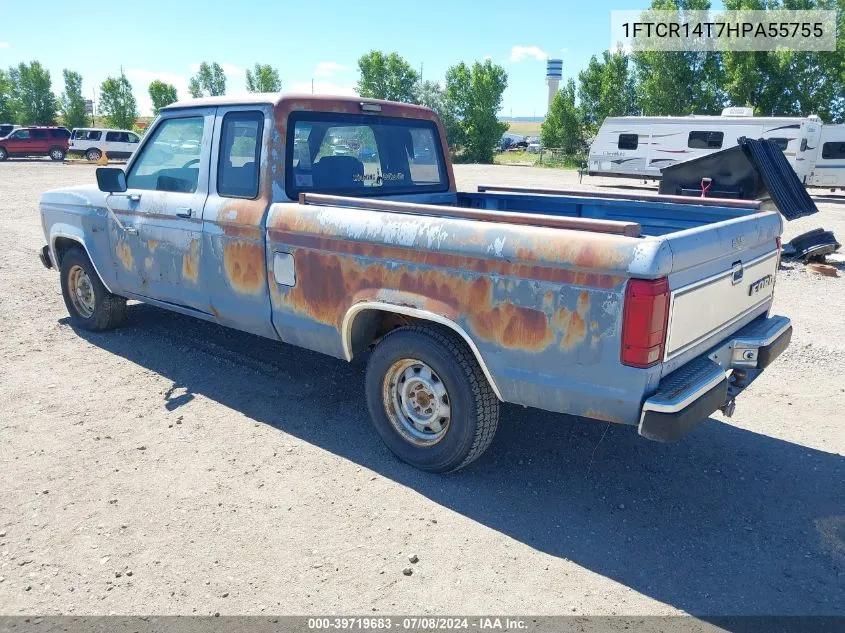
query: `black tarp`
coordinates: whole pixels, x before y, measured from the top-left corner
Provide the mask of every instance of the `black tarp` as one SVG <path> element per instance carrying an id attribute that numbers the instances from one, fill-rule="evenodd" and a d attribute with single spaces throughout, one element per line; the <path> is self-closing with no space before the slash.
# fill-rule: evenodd
<path id="1" fill-rule="evenodd" d="M 706 197 L 717 197 L 766 200 L 770 198 L 782 215 L 789 220 L 817 213 L 818 209 L 782 152 L 774 142 L 763 139 L 755 140 L 740 136 L 737 146 L 664 168 L 659 193 L 665 194 L 701 197 L 703 185 L 707 187 Z M 701 185 L 704 179 L 710 179 L 709 184 Z"/>

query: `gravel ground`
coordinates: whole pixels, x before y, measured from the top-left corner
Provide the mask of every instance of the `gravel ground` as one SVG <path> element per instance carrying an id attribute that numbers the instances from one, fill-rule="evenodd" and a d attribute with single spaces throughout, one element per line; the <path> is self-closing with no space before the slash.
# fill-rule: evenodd
<path id="1" fill-rule="evenodd" d="M 56 273 L 42 269 L 35 252 L 43 244 L 36 200 L 47 188 L 93 182 L 93 167 L 18 160 L 0 165 L 0 376 L 0 613 L 7 614 L 509 613 L 532 614 L 845 614 L 845 335 L 845 258 L 837 263 L 841 277 L 829 279 L 789 264 L 778 276 L 775 310 L 794 319 L 793 345 L 741 398 L 732 420 L 716 415 L 676 446 L 641 440 L 635 430 L 506 405 L 496 439 L 487 454 L 466 471 L 448 477 L 421 474 L 392 458 L 367 420 L 362 393 L 363 368 L 142 305 L 132 305 L 127 326 L 103 335 L 75 331 L 68 325 Z M 463 189 L 485 182 L 561 187 L 577 184 L 574 173 L 529 168 L 460 166 L 455 170 Z M 828 198 L 819 215 L 788 224 L 786 238 L 822 224 L 845 239 L 845 201 Z M 585 187 L 610 184 L 591 178 Z"/>

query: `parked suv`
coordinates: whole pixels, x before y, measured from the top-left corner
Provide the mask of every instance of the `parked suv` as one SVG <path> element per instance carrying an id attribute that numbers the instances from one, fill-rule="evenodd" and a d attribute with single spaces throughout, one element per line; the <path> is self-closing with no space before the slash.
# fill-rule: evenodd
<path id="1" fill-rule="evenodd" d="M 48 156 L 55 161 L 60 161 L 64 159 L 67 153 L 69 145 L 70 131 L 63 127 L 29 126 L 19 128 L 4 138 L 0 138 L 0 162 L 11 156 Z"/>
<path id="2" fill-rule="evenodd" d="M 128 159 L 137 147 L 140 141 L 139 135 L 129 130 L 100 129 L 95 128 L 75 128 L 71 138 L 69 152 L 76 155 L 83 155 L 90 161 L 96 161 L 100 159 L 104 150 L 110 159 Z"/>

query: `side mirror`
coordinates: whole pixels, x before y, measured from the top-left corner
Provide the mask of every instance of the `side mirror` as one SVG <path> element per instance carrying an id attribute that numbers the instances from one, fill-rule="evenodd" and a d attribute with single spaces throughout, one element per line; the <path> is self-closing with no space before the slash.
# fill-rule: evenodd
<path id="1" fill-rule="evenodd" d="M 96 175 L 98 187 L 100 191 L 108 193 L 121 193 L 127 190 L 126 176 L 124 171 L 119 168 L 101 167 L 96 170 Z"/>

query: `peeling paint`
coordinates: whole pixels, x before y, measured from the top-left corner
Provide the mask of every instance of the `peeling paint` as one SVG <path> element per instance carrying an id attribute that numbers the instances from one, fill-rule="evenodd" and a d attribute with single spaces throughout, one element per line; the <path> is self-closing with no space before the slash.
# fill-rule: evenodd
<path id="1" fill-rule="evenodd" d="M 191 240 L 189 249 L 183 254 L 182 263 L 182 277 L 194 283 L 197 282 L 199 270 L 199 240 L 195 238 Z"/>

